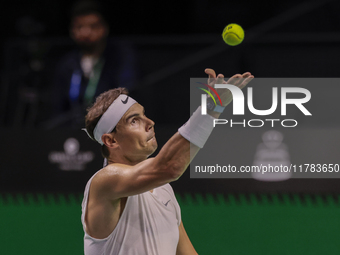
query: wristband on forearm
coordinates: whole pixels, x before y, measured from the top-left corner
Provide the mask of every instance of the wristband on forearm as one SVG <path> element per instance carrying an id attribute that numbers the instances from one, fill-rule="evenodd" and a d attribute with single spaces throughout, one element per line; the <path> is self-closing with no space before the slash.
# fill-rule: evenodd
<path id="1" fill-rule="evenodd" d="M 178 129 L 178 131 L 182 136 L 193 144 L 199 147 L 199 148 L 203 148 L 204 145 L 211 133 L 213 129 L 213 121 L 215 118 L 209 115 L 210 114 L 204 115 L 201 114 L 201 107 L 198 107 L 198 108 L 184 125 Z"/>

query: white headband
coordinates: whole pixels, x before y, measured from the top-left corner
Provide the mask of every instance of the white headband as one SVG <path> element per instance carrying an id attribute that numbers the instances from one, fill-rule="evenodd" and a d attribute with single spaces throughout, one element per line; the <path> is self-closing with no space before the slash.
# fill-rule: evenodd
<path id="1" fill-rule="evenodd" d="M 133 104 L 137 103 L 134 99 L 126 95 L 122 94 L 117 98 L 113 102 L 106 111 L 101 117 L 96 126 L 93 132 L 95 140 L 103 146 L 103 142 L 101 138 L 103 134 L 106 134 L 112 131 L 126 112 Z"/>

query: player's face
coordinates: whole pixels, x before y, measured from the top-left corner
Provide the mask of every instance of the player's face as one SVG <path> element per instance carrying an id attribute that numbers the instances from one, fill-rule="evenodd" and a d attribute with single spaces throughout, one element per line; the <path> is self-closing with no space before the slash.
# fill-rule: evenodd
<path id="1" fill-rule="evenodd" d="M 72 23 L 71 32 L 72 37 L 76 43 L 82 46 L 88 47 L 92 46 L 101 41 L 107 36 L 108 30 L 100 16 L 95 14 L 90 14 L 86 15 L 75 17 Z"/>
<path id="2" fill-rule="evenodd" d="M 144 108 L 140 104 L 136 103 L 137 104 L 132 105 L 119 122 L 116 127 L 116 132 L 114 136 L 119 145 L 119 149 L 121 150 L 121 154 L 124 155 L 127 160 L 135 162 L 140 161 L 145 159 L 153 153 L 157 148 L 157 142 L 155 137 L 154 126 L 154 122 L 145 116 Z"/>

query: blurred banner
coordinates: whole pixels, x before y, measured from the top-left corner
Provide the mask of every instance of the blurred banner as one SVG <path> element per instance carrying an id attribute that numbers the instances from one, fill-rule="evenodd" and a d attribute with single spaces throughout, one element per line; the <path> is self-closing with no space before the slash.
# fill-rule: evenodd
<path id="1" fill-rule="evenodd" d="M 83 131 L 79 130 L 58 129 L 49 131 L 1 129 L 0 136 L 1 143 L 0 178 L 0 191 L 24 192 L 28 191 L 51 192 L 82 192 L 89 178 L 103 166 L 103 159 L 100 152 L 100 146 L 87 137 Z M 336 163 L 339 149 L 339 131 L 335 129 L 300 129 L 293 134 L 291 130 L 283 133 L 281 149 L 269 154 L 263 153 L 263 144 L 267 138 L 266 131 L 233 130 L 228 136 L 229 146 L 225 152 L 225 157 L 229 158 L 231 162 L 237 162 L 244 165 L 252 165 L 256 160 L 264 162 L 274 161 L 289 162 L 297 165 L 306 163 L 319 162 Z M 199 179 L 191 178 L 189 168 L 181 178 L 171 184 L 176 192 L 222 193 L 235 192 L 239 193 L 260 192 L 275 192 L 284 193 L 289 192 L 332 193 L 340 193 L 340 178 L 332 178 L 312 179 L 308 178 L 291 178 L 273 181 L 267 180 L 260 180 L 249 174 L 247 178 L 236 178 L 210 179 L 210 174 L 206 173 L 204 177 Z M 159 146 L 154 156 L 171 136 L 176 132 L 178 127 L 156 126 L 156 135 Z M 277 132 L 269 133 L 269 137 L 280 138 Z M 197 158 L 202 158 L 205 153 L 205 148 L 198 153 Z M 244 143 L 238 143 L 241 138 Z"/>
<path id="2" fill-rule="evenodd" d="M 102 167 L 103 161 L 100 151 L 100 146 L 95 144 L 82 130 L 70 130 L 64 129 L 48 131 L 35 130 L 22 130 L 2 129 L 1 136 L 1 162 L 0 179 L 1 189 L 12 190 L 23 190 L 52 191 L 56 190 L 69 191 L 79 191 L 83 189 L 87 181 L 92 175 L 96 171 Z"/>

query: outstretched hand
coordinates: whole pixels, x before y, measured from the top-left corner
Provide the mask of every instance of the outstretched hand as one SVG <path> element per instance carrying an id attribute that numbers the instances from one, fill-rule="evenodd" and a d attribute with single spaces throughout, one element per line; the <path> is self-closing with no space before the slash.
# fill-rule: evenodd
<path id="1" fill-rule="evenodd" d="M 245 87 L 254 77 L 250 72 L 247 72 L 241 75 L 242 74 L 236 74 L 234 75 L 227 81 L 224 80 L 224 75 L 220 73 L 217 77 L 215 72 L 213 69 L 207 68 L 206 70 L 205 68 L 205 73 L 209 76 L 208 80 L 208 84 L 213 87 L 215 87 L 215 84 L 229 84 L 234 85 L 241 89 Z M 232 100 L 232 94 L 229 89 L 216 89 L 217 92 L 220 96 L 223 106 L 227 106 Z"/>

